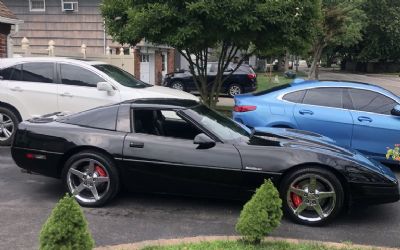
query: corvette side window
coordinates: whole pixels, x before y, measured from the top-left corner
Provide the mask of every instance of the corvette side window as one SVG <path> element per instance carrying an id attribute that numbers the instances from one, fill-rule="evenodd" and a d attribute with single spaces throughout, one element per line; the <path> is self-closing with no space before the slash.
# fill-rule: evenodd
<path id="1" fill-rule="evenodd" d="M 118 111 L 118 104 L 113 106 L 107 106 L 93 109 L 70 115 L 60 119 L 60 122 L 77 125 L 86 127 L 109 130 L 116 130 L 116 123 Z"/>
<path id="2" fill-rule="evenodd" d="M 332 107 L 339 108 L 343 108 L 343 89 L 341 88 L 314 88 L 316 89 L 311 89 L 307 90 L 303 102 L 303 104 L 307 104 L 319 106 Z"/>
<path id="3" fill-rule="evenodd" d="M 371 112 L 381 114 L 385 114 L 390 115 L 392 110 L 397 103 L 390 98 L 378 93 L 366 90 L 356 89 L 349 89 L 349 94 L 355 110 L 362 111 Z"/>
<path id="4" fill-rule="evenodd" d="M 171 110 L 145 110 L 135 109 L 133 112 L 133 125 L 135 133 L 140 133 L 160 136 L 176 138 L 184 139 L 193 140 L 195 136 L 201 133 L 195 126 L 181 118 L 175 111 Z"/>

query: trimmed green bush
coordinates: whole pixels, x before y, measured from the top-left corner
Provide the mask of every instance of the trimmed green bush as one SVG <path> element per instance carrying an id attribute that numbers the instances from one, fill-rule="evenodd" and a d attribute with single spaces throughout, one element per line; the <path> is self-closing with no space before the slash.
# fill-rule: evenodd
<path id="1" fill-rule="evenodd" d="M 50 216 L 42 228 L 40 235 L 40 250 L 86 250 L 93 249 L 94 245 L 94 241 L 88 229 L 88 225 L 81 208 L 74 198 L 67 193 L 58 203 L 53 210 Z"/>
<path id="2" fill-rule="evenodd" d="M 256 191 L 252 197 L 244 206 L 242 211 L 241 211 L 239 219 L 236 225 L 236 231 L 243 236 L 243 240 L 253 243 L 260 243 L 262 239 L 270 233 L 277 227 L 279 227 L 282 216 L 282 209 L 281 211 L 282 202 L 279 196 L 279 193 L 270 180 L 266 180 Z"/>

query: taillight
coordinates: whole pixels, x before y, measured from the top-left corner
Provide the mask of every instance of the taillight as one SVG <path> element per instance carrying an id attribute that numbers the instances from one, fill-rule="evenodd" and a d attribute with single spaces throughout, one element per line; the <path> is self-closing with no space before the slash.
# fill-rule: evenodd
<path id="1" fill-rule="evenodd" d="M 31 160 L 32 159 L 45 160 L 47 159 L 46 155 L 36 154 L 29 153 L 25 154 L 25 156 L 26 158 Z"/>
<path id="2" fill-rule="evenodd" d="M 254 73 L 250 73 L 252 74 L 248 74 L 247 77 L 251 80 L 256 78 L 256 74 Z"/>
<path id="3" fill-rule="evenodd" d="M 234 106 L 234 111 L 237 112 L 245 112 L 257 110 L 255 109 L 258 107 L 254 106 L 247 105 L 245 106 Z"/>

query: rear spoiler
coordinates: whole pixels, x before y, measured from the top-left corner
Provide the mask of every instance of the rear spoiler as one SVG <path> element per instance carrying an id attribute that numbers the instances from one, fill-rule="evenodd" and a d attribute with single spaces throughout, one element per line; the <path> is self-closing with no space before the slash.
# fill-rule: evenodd
<path id="1" fill-rule="evenodd" d="M 46 123 L 54 121 L 57 119 L 65 116 L 69 114 L 65 112 L 55 112 L 53 113 L 48 114 L 41 116 L 32 118 L 28 120 L 29 122 L 34 123 Z"/>

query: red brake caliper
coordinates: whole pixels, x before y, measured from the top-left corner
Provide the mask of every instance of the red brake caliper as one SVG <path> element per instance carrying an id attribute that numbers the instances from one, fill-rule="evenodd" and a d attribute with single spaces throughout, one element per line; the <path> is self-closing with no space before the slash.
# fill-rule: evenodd
<path id="1" fill-rule="evenodd" d="M 98 176 L 104 177 L 108 176 L 107 175 L 104 169 L 101 167 L 97 165 L 95 167 L 95 171 L 100 175 Z"/>
<path id="2" fill-rule="evenodd" d="M 292 192 L 291 194 L 291 198 L 295 207 L 297 208 L 302 202 L 302 200 L 300 196 Z M 295 186 L 295 188 L 298 188 L 298 186 Z"/>

